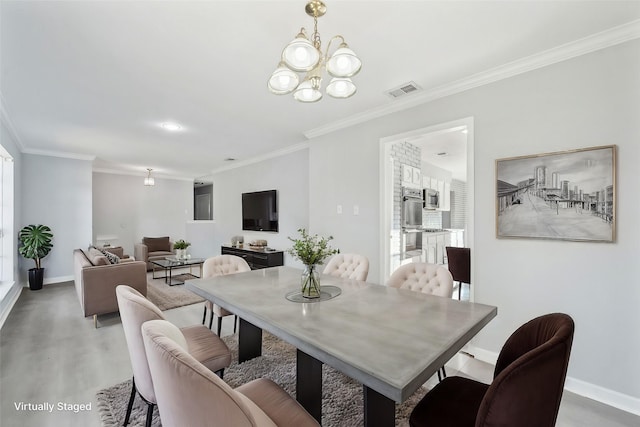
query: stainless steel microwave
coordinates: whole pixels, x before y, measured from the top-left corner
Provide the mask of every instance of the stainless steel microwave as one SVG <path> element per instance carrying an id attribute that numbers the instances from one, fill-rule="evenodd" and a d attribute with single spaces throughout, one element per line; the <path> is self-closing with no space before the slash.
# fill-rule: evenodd
<path id="1" fill-rule="evenodd" d="M 423 191 L 424 209 L 433 210 L 438 209 L 440 206 L 439 201 L 440 203 L 439 192 L 436 190 L 425 188 Z"/>

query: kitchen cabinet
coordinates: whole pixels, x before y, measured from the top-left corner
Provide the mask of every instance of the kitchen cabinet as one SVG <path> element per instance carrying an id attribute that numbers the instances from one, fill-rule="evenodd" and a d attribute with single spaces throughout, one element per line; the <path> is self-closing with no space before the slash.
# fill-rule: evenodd
<path id="1" fill-rule="evenodd" d="M 441 232 L 427 232 L 423 233 L 423 246 L 425 254 L 425 262 L 433 264 L 444 264 L 444 260 L 446 255 L 446 246 L 450 245 L 450 231 L 443 231 Z"/>
<path id="2" fill-rule="evenodd" d="M 402 185 L 405 186 L 415 188 L 420 188 L 422 182 L 422 178 L 421 169 L 404 164 L 401 164 L 401 177 Z"/>
<path id="3" fill-rule="evenodd" d="M 444 190 L 440 194 L 440 210 L 445 211 L 450 211 L 451 185 L 450 183 L 446 182 L 444 182 L 444 187 L 443 185 Z"/>
<path id="4" fill-rule="evenodd" d="M 410 184 L 412 183 L 413 179 L 413 167 L 410 166 L 405 164 L 401 164 L 401 180 L 403 185 Z"/>
<path id="5" fill-rule="evenodd" d="M 421 170 L 417 168 L 413 168 L 412 183 L 418 186 L 420 186 L 422 180 L 421 177 Z"/>

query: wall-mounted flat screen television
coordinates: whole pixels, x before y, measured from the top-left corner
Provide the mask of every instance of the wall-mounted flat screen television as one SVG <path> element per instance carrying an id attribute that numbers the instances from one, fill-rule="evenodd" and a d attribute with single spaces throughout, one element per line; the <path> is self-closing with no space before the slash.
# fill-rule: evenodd
<path id="1" fill-rule="evenodd" d="M 263 231 L 278 232 L 278 215 L 277 190 L 266 190 L 268 191 L 251 192 L 242 194 L 242 230 L 259 231 Z"/>

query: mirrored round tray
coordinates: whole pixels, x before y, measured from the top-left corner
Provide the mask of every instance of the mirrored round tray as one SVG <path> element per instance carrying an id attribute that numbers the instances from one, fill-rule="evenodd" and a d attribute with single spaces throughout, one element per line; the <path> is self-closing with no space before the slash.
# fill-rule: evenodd
<path id="1" fill-rule="evenodd" d="M 336 286 L 320 286 L 320 297 L 316 298 L 308 298 L 303 296 L 301 290 L 292 291 L 287 293 L 285 296 L 286 299 L 293 302 L 306 303 L 311 303 L 329 300 L 336 297 L 341 294 L 341 289 Z"/>

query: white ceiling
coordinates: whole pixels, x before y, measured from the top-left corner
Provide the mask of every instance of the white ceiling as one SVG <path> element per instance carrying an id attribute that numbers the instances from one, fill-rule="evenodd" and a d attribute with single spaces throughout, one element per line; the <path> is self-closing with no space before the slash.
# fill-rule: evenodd
<path id="1" fill-rule="evenodd" d="M 448 171 L 452 172 L 452 178 L 465 182 L 467 181 L 467 129 L 462 129 L 458 128 L 429 133 L 421 136 L 410 139 L 407 141 L 421 148 L 421 160 Z M 424 175 L 428 175 L 428 171 L 423 171 Z"/>
<path id="2" fill-rule="evenodd" d="M 0 1 L 0 89 L 3 114 L 25 152 L 61 153 L 95 156 L 94 169 L 111 169 L 143 174 L 148 166 L 159 176 L 196 177 L 228 165 L 224 158 L 248 159 L 281 150 L 306 141 L 305 134 L 351 116 L 398 103 L 384 93 L 412 79 L 426 91 L 640 18 L 640 1 L 326 1 L 328 10 L 318 25 L 324 47 L 331 36 L 341 34 L 363 61 L 363 69 L 354 79 L 359 91 L 351 99 L 339 100 L 326 97 L 317 104 L 299 104 L 289 96 L 273 96 L 266 88 L 267 79 L 277 64 L 282 47 L 304 26 L 310 31 L 313 21 L 304 12 L 305 1 L 41 1 Z M 183 132 L 168 133 L 157 125 L 170 119 L 183 125 Z"/>

